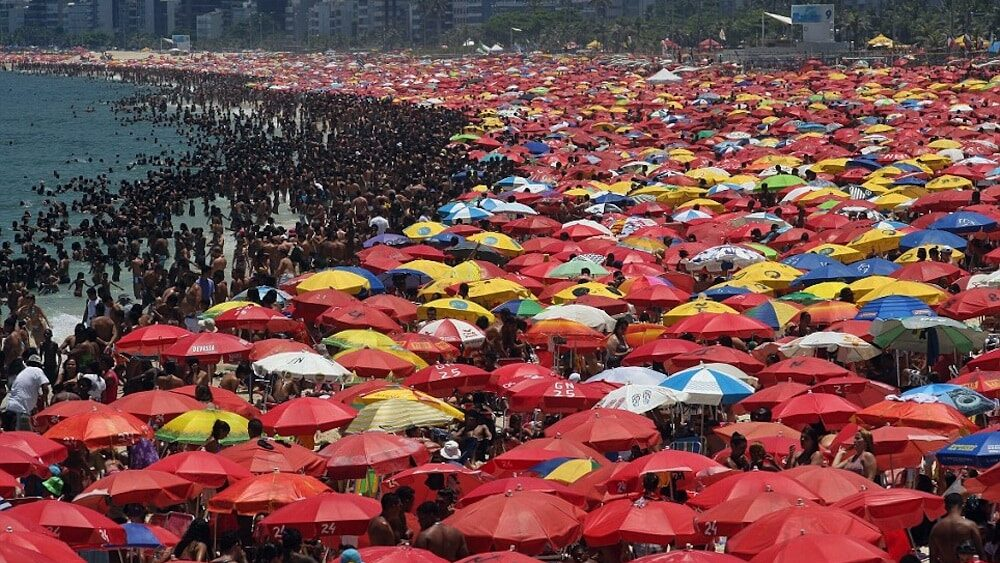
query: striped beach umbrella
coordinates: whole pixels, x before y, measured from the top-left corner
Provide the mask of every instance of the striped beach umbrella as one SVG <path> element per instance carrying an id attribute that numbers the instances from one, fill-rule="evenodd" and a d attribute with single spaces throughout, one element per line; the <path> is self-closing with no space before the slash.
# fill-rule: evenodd
<path id="1" fill-rule="evenodd" d="M 676 373 L 662 382 L 660 386 L 688 394 L 687 404 L 713 405 L 727 405 L 735 403 L 753 394 L 755 390 L 751 386 L 728 374 L 713 368 L 700 365 Z"/>

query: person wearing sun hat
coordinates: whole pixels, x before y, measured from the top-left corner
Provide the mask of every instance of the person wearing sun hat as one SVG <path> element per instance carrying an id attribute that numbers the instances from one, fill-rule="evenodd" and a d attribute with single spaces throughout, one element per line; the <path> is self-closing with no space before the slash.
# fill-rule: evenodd
<path id="1" fill-rule="evenodd" d="M 50 387 L 48 378 L 42 369 L 42 359 L 36 354 L 31 354 L 25 361 L 26 365 L 14 378 L 9 391 L 4 400 L 5 404 L 2 420 L 4 430 L 17 430 L 32 431 L 30 416 L 40 401 L 44 408 Z"/>
<path id="2" fill-rule="evenodd" d="M 61 498 L 63 492 L 64 482 L 61 478 L 61 469 L 58 465 L 53 465 L 48 468 L 51 474 L 49 478 L 42 482 L 42 487 L 52 498 L 58 500 Z"/>

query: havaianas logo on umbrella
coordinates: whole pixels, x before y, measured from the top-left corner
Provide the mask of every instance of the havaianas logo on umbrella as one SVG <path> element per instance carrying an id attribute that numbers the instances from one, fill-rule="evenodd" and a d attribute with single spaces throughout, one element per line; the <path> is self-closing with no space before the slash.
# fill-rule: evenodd
<path id="1" fill-rule="evenodd" d="M 468 310 L 468 304 L 461 300 L 452 300 L 449 302 L 449 306 L 455 309 L 462 310 Z"/>

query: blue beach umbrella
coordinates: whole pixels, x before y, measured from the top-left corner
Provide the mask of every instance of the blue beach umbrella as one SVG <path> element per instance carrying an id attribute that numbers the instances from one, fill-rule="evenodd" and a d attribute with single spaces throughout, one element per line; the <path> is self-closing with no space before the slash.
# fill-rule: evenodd
<path id="1" fill-rule="evenodd" d="M 805 270 L 809 271 L 833 264 L 841 264 L 837 260 L 815 253 L 804 253 L 790 256 L 781 262 L 800 270 Z"/>
<path id="2" fill-rule="evenodd" d="M 948 466 L 966 466 L 982 468 L 988 468 L 1000 462 L 1000 432 L 994 431 L 982 431 L 958 439 L 935 454 L 940 464 Z"/>
<path id="3" fill-rule="evenodd" d="M 868 259 L 852 263 L 848 267 L 855 271 L 860 277 L 875 276 L 888 276 L 895 271 L 903 267 L 898 264 L 882 258 L 870 258 Z"/>
<path id="4" fill-rule="evenodd" d="M 754 388 L 733 376 L 713 368 L 700 365 L 676 373 L 662 382 L 660 386 L 677 391 L 687 393 L 689 397 L 686 402 L 690 404 L 713 405 L 728 405 L 733 404 L 749 396 L 755 392 Z"/>
<path id="5" fill-rule="evenodd" d="M 902 393 L 902 397 L 932 396 L 939 402 L 953 407 L 966 416 L 974 416 L 988 412 L 996 408 L 997 402 L 969 388 L 963 386 L 950 384 L 931 384 L 908 390 Z"/>
<path id="6" fill-rule="evenodd" d="M 377 294 L 385 292 L 386 288 L 380 279 L 372 272 L 364 268 L 349 266 L 339 266 L 332 269 L 353 273 L 362 277 L 369 281 L 370 286 L 369 290 L 369 294 Z"/>
<path id="7" fill-rule="evenodd" d="M 813 269 L 798 277 L 792 282 L 792 286 L 807 286 L 822 282 L 839 280 L 848 281 L 864 277 L 853 269 L 840 263 L 835 263 L 828 265 Z"/>
<path id="8" fill-rule="evenodd" d="M 136 549 L 154 549 L 164 547 L 163 543 L 147 525 L 139 523 L 126 523 L 121 526 L 125 530 L 126 538 L 126 543 L 121 547 L 126 547 Z"/>
<path id="9" fill-rule="evenodd" d="M 945 231 L 932 229 L 918 231 L 905 235 L 900 239 L 899 243 L 900 249 L 907 250 L 924 245 L 941 245 L 960 250 L 966 248 L 967 244 L 966 239 Z"/>
<path id="10" fill-rule="evenodd" d="M 936 314 L 927 304 L 920 300 L 909 296 L 891 295 L 867 302 L 859 311 L 855 318 L 857 320 L 877 320 L 898 319 L 916 316 L 936 316 Z"/>
<path id="11" fill-rule="evenodd" d="M 953 212 L 932 222 L 929 226 L 930 229 L 934 229 L 946 231 L 952 233 L 967 233 L 985 231 L 993 231 L 997 226 L 997 222 L 993 219 L 985 215 L 979 213 L 966 211 L 964 212 Z"/>

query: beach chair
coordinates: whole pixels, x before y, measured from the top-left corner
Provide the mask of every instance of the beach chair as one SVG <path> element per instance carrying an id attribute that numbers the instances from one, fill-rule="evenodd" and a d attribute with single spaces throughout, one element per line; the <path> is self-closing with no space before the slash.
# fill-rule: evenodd
<path id="1" fill-rule="evenodd" d="M 169 512 L 161 514 L 154 514 L 149 517 L 149 524 L 158 526 L 167 530 L 174 534 L 178 537 L 182 537 L 188 528 L 195 519 L 195 515 L 179 512 Z"/>
<path id="2" fill-rule="evenodd" d="M 702 438 L 693 437 L 679 439 L 673 442 L 669 445 L 669 449 L 694 453 L 701 454 L 704 448 L 704 445 L 701 439 Z"/>

